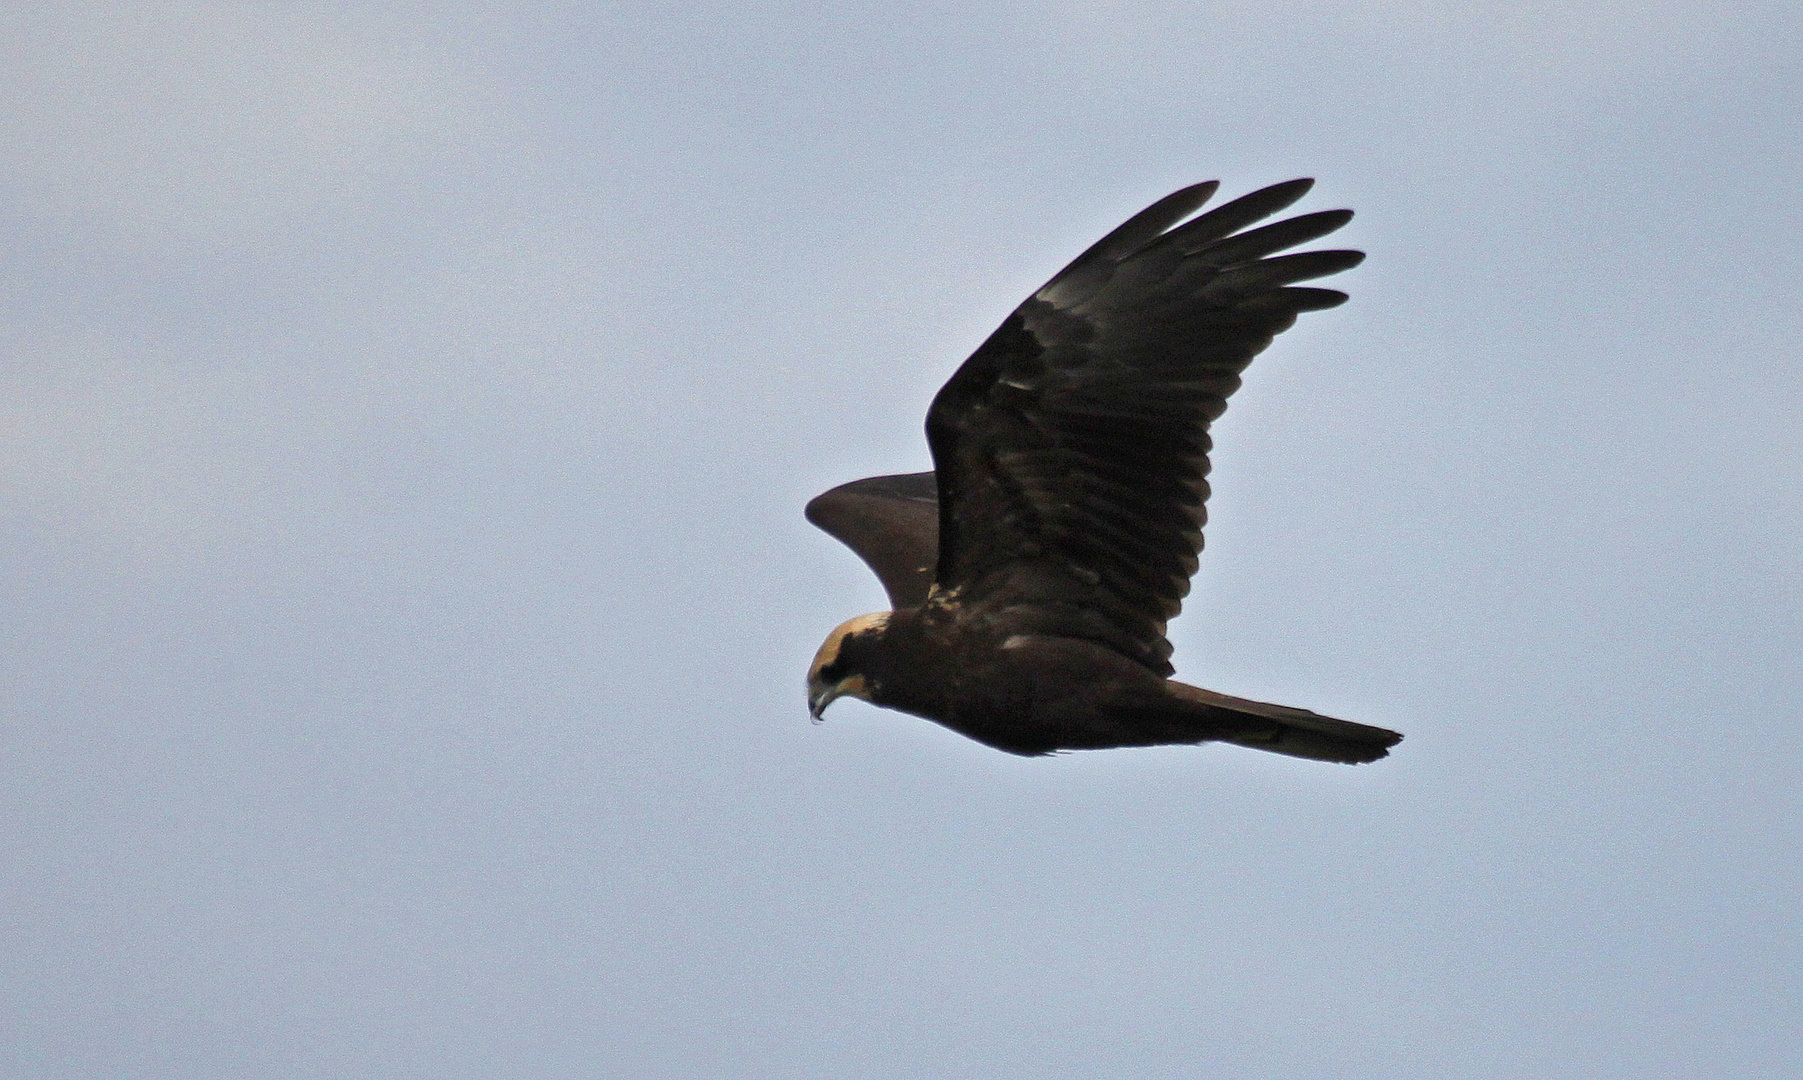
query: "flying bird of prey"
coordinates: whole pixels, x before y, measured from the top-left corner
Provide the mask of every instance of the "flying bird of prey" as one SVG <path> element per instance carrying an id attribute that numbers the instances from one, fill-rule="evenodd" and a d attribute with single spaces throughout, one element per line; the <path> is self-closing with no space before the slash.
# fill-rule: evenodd
<path id="1" fill-rule="evenodd" d="M 1174 681 L 1165 623 L 1178 613 L 1203 544 L 1210 423 L 1223 412 L 1245 366 L 1302 312 L 1338 306 L 1345 293 L 1293 284 L 1347 270 L 1364 257 L 1346 249 L 1274 254 L 1333 232 L 1353 216 L 1346 210 L 1319 211 L 1248 230 L 1301 198 L 1313 182 L 1303 178 L 1264 188 L 1191 219 L 1219 184 L 1189 186 L 1155 203 L 1097 242 L 1018 307 L 938 392 L 925 420 L 933 472 L 869 478 L 833 488 L 808 503 L 808 519 L 852 548 L 882 580 L 894 610 L 854 618 L 831 632 L 807 674 L 810 711 L 816 721 L 835 698 L 851 696 L 934 721 L 992 747 L 1018 754 L 1217 741 L 1319 760 L 1359 764 L 1383 757 L 1402 735 L 1298 709 L 1240 699 Z"/>

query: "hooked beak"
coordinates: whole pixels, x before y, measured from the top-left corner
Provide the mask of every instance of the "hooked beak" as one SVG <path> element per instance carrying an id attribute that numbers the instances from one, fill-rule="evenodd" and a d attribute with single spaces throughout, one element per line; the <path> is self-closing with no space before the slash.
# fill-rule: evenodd
<path id="1" fill-rule="evenodd" d="M 869 689 L 866 679 L 859 674 L 844 679 L 833 685 L 810 685 L 809 710 L 812 721 L 816 724 L 821 723 L 824 711 L 835 700 L 842 696 L 850 695 L 868 700 Z"/>
<path id="2" fill-rule="evenodd" d="M 838 686 L 828 687 L 823 686 L 811 691 L 809 697 L 809 710 L 812 723 L 819 724 L 823 722 L 823 714 L 830 703 L 838 697 L 840 692 Z"/>

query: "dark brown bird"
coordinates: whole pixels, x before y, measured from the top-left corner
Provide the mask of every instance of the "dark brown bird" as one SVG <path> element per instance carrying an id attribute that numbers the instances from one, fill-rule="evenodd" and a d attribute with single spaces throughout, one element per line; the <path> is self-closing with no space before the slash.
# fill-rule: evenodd
<path id="1" fill-rule="evenodd" d="M 925 422 L 934 472 L 864 479 L 835 488 L 809 502 L 807 518 L 857 551 L 883 582 L 894 610 L 855 618 L 835 629 L 818 651 L 808 675 L 810 712 L 816 720 L 834 699 L 849 695 L 931 720 L 995 748 L 1029 756 L 1067 750 L 1221 741 L 1307 758 L 1358 764 L 1384 757 L 1401 735 L 1303 710 L 1235 698 L 1174 681 L 1165 623 L 1178 613 L 1202 549 L 1211 422 L 1223 412 L 1245 366 L 1302 312 L 1338 306 L 1345 293 L 1293 284 L 1348 269 L 1363 260 L 1360 252 L 1336 250 L 1273 254 L 1333 232 L 1353 216 L 1346 209 L 1313 213 L 1242 231 L 1300 199 L 1313 183 L 1303 178 L 1262 189 L 1185 222 L 1219 186 L 1213 181 L 1182 189 L 1139 213 L 1091 247 L 1016 309 L 937 394 Z"/>

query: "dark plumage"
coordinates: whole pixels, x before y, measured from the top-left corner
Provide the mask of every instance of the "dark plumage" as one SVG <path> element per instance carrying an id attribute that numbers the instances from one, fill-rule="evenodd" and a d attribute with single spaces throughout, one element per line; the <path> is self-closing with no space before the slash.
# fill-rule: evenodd
<path id="1" fill-rule="evenodd" d="M 850 620 L 828 636 L 809 672 L 810 709 L 816 719 L 835 697 L 849 695 L 923 717 L 1005 751 L 1036 756 L 1058 750 L 1222 741 L 1332 762 L 1366 762 L 1385 756 L 1400 734 L 1296 709 L 1233 698 L 1173 681 L 1165 623 L 1178 613 L 1202 548 L 1211 424 L 1239 384 L 1240 371 L 1302 312 L 1338 306 L 1345 293 L 1293 284 L 1348 269 L 1364 258 L 1354 251 L 1277 252 L 1337 230 L 1353 215 L 1345 209 L 1313 213 L 1246 230 L 1301 198 L 1313 181 L 1296 180 L 1262 189 L 1185 222 L 1216 190 L 1215 181 L 1185 188 L 1153 204 L 1092 246 L 1013 312 L 940 390 L 925 423 L 935 472 L 870 478 L 833 488 L 808 504 L 808 519 L 852 547 L 881 578 L 895 610 Z"/>

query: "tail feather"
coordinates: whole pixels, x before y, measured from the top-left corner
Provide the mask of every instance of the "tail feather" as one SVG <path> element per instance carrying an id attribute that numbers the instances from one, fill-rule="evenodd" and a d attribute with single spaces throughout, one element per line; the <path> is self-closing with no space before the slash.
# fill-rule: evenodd
<path id="1" fill-rule="evenodd" d="M 1211 733 L 1206 738 L 1297 757 L 1351 764 L 1365 763 L 1381 759 L 1404 736 L 1390 730 L 1332 718 L 1301 709 L 1241 699 L 1170 680 L 1165 686 L 1181 701 L 1197 711 L 1197 717 Z"/>

